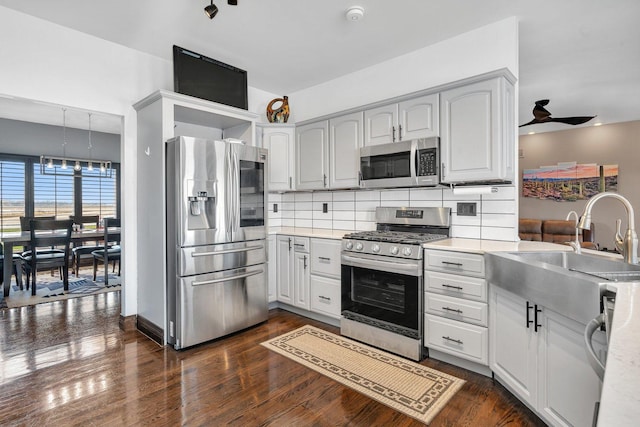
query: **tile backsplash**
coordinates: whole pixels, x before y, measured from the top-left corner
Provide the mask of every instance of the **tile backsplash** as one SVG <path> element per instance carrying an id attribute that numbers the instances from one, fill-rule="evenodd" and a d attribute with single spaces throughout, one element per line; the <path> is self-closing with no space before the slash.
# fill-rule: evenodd
<path id="1" fill-rule="evenodd" d="M 514 186 L 497 186 L 498 192 L 485 195 L 470 195 L 458 196 L 453 194 L 451 189 L 442 187 L 401 189 L 306 192 L 278 193 L 268 193 L 269 226 L 346 230 L 375 230 L 375 209 L 379 206 L 433 207 L 449 207 L 452 211 L 451 237 L 476 238 L 511 241 L 517 240 L 517 198 Z M 476 203 L 477 216 L 457 216 L 457 206 L 458 202 L 467 202 Z M 328 207 L 327 212 L 323 212 L 324 203 Z M 278 205 L 277 212 L 274 212 L 274 204 Z"/>

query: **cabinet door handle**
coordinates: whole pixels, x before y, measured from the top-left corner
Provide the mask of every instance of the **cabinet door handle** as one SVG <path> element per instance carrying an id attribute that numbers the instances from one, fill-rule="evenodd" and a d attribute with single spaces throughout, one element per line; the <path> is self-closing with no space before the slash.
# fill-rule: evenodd
<path id="1" fill-rule="evenodd" d="M 442 287 L 453 289 L 459 290 L 463 290 L 463 288 L 459 286 L 457 286 L 446 284 L 441 284 Z"/>
<path id="2" fill-rule="evenodd" d="M 292 177 L 289 177 L 289 188 L 292 189 Z"/>
<path id="3" fill-rule="evenodd" d="M 461 263 L 445 261 L 441 261 L 442 264 L 454 266 L 461 267 L 464 265 Z"/>
<path id="4" fill-rule="evenodd" d="M 392 142 L 395 142 L 396 139 L 395 134 L 395 126 L 392 126 Z"/>
<path id="5" fill-rule="evenodd" d="M 326 174 L 323 174 L 323 187 L 327 187 L 327 178 Z"/>
<path id="6" fill-rule="evenodd" d="M 530 309 L 534 308 L 533 307 L 527 300 L 526 305 L 526 328 L 530 328 L 530 325 L 534 322 L 530 320 Z"/>
<path id="7" fill-rule="evenodd" d="M 451 338 L 448 336 L 442 336 L 442 338 L 448 341 L 457 343 L 458 344 L 462 345 L 463 343 L 463 341 L 456 339 Z"/>
<path id="8" fill-rule="evenodd" d="M 537 332 L 539 331 L 537 330 L 543 326 L 540 324 L 538 324 L 538 313 L 540 313 L 543 311 L 540 309 L 538 309 L 538 305 L 536 304 L 534 308 L 534 313 L 535 311 L 534 318 L 534 331 Z"/>
<path id="9" fill-rule="evenodd" d="M 453 309 L 449 307 L 442 307 L 442 311 L 443 310 L 451 312 L 454 312 L 462 315 L 463 311 L 459 309 Z"/>
<path id="10" fill-rule="evenodd" d="M 291 245 L 292 241 L 292 239 L 290 238 L 288 238 L 289 251 L 291 251 L 292 247 Z"/>
<path id="11" fill-rule="evenodd" d="M 399 141 L 402 141 L 402 127 L 403 126 L 399 125 L 399 129 L 398 133 L 399 137 Z"/>

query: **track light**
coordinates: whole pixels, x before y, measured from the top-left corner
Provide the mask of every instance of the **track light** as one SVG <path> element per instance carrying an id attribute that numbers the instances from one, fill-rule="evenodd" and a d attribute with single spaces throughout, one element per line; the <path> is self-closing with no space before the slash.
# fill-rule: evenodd
<path id="1" fill-rule="evenodd" d="M 213 0 L 211 0 L 211 4 L 205 7 L 204 9 L 205 13 L 209 18 L 209 19 L 213 19 L 216 15 L 218 13 L 218 9 L 216 5 L 213 4 Z"/>
<path id="2" fill-rule="evenodd" d="M 237 0 L 228 0 L 228 5 L 235 5 L 233 6 L 237 5 Z"/>

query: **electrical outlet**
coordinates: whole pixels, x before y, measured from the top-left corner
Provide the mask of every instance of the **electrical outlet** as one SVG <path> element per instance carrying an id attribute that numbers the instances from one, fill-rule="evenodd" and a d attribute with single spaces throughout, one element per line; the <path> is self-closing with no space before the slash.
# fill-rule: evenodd
<path id="1" fill-rule="evenodd" d="M 328 213 L 328 203 L 323 203 L 322 208 L 322 212 L 324 213 Z"/>
<path id="2" fill-rule="evenodd" d="M 459 202 L 461 203 L 457 203 L 457 215 L 460 216 L 477 216 L 477 203 L 473 202 Z"/>
<path id="3" fill-rule="evenodd" d="M 273 212 L 276 213 L 278 212 L 278 205 L 279 204 L 275 203 L 273 205 Z"/>

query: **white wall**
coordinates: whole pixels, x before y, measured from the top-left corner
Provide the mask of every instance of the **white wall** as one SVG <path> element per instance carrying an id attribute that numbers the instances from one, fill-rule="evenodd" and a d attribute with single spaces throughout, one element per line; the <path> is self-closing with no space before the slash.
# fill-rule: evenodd
<path id="1" fill-rule="evenodd" d="M 290 94 L 291 121 L 298 122 L 356 107 L 448 83 L 506 67 L 518 78 L 518 23 L 516 18 L 512 17 L 387 61 L 333 80 Z"/>
<path id="2" fill-rule="evenodd" d="M 123 186 L 122 202 L 123 214 L 123 276 L 122 314 L 126 316 L 136 314 L 138 275 L 135 256 L 137 251 L 136 226 L 136 169 L 137 158 L 136 139 L 137 135 L 136 114 L 132 104 L 159 89 L 172 90 L 173 84 L 171 62 L 40 19 L 0 6 L 0 94 L 35 100 L 74 108 L 123 116 L 122 148 L 122 179 L 129 184 Z M 252 111 L 263 112 L 269 100 L 277 96 L 260 90 L 249 88 L 249 106 Z"/>

